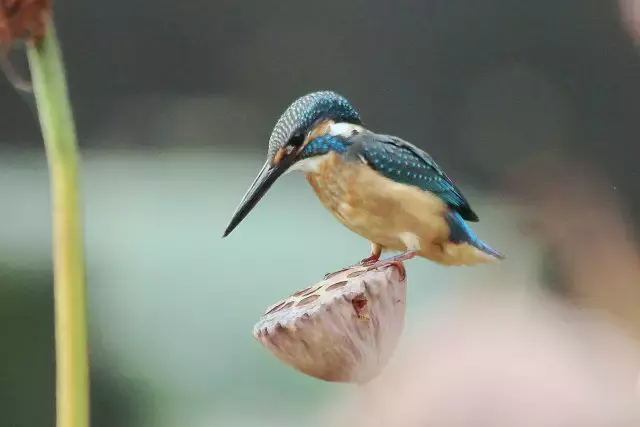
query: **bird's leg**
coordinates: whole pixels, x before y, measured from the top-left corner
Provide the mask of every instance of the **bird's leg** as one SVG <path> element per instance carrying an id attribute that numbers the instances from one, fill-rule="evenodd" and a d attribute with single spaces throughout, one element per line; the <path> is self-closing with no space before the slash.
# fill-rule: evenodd
<path id="1" fill-rule="evenodd" d="M 371 249 L 370 256 L 361 260 L 360 263 L 361 266 L 371 265 L 379 261 L 382 251 L 382 246 L 376 243 L 371 242 Z"/>
<path id="2" fill-rule="evenodd" d="M 373 264 L 370 268 L 377 268 L 394 265 L 399 271 L 403 281 L 406 277 L 406 270 L 404 266 L 403 261 L 413 258 L 418 254 L 418 250 L 411 250 L 386 259 L 379 260 Z"/>
<path id="3" fill-rule="evenodd" d="M 411 250 L 391 257 L 386 259 L 383 259 L 378 261 L 379 263 L 398 262 L 402 262 L 413 258 L 418 255 L 418 250 Z"/>
<path id="4" fill-rule="evenodd" d="M 331 277 L 335 275 L 344 271 L 359 267 L 367 266 L 376 264 L 379 260 L 380 256 L 382 252 L 382 246 L 376 243 L 371 242 L 371 251 L 370 256 L 361 260 L 359 264 L 355 264 L 335 272 L 325 274 L 324 281 Z"/>

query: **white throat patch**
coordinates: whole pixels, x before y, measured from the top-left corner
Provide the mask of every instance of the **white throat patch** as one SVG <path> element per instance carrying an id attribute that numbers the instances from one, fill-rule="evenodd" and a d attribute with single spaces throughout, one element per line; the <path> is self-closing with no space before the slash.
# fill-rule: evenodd
<path id="1" fill-rule="evenodd" d="M 354 124 L 341 122 L 342 123 L 332 123 L 329 127 L 327 134 L 333 136 L 350 137 L 356 134 L 361 132 L 362 127 Z"/>
<path id="2" fill-rule="evenodd" d="M 328 159 L 328 153 L 323 155 L 311 157 L 298 161 L 291 166 L 285 173 L 286 174 L 292 171 L 300 171 L 306 173 L 314 172 L 318 172 L 321 164 Z"/>
<path id="3" fill-rule="evenodd" d="M 326 160 L 327 160 L 328 154 L 315 156 L 301 160 L 293 164 L 285 173 L 286 174 L 292 171 L 301 171 L 305 173 L 309 173 L 318 172 L 320 164 Z M 326 135 L 343 137 L 347 138 L 361 132 L 363 129 L 362 127 L 354 124 L 341 122 L 342 123 L 331 123 L 326 130 Z"/>

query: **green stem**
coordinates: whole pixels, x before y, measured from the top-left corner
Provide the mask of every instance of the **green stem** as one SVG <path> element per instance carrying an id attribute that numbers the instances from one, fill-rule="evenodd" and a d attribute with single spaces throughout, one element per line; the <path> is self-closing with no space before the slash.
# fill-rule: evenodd
<path id="1" fill-rule="evenodd" d="M 49 165 L 52 203 L 55 313 L 57 427 L 87 427 L 89 423 L 89 376 L 87 344 L 86 300 L 82 226 L 79 204 L 78 163 L 79 159 L 75 126 L 68 93 L 62 57 L 53 22 L 49 19 L 45 38 L 37 43 L 28 43 L 28 56 L 36 102 Z"/>

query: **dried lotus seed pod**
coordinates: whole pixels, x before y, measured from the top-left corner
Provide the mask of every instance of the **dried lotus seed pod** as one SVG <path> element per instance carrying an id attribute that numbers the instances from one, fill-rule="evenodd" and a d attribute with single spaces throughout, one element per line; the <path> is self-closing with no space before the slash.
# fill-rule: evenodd
<path id="1" fill-rule="evenodd" d="M 395 265 L 381 267 L 357 267 L 339 272 L 316 284 L 298 292 L 271 306 L 255 325 L 253 334 L 266 348 L 284 363 L 312 377 L 332 382 L 366 383 L 376 377 L 388 362 L 396 347 L 404 325 L 406 293 L 406 276 Z"/>

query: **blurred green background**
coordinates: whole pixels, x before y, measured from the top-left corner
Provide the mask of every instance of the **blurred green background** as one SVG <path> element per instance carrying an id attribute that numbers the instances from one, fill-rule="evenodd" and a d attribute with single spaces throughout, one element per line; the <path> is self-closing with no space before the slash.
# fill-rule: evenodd
<path id="1" fill-rule="evenodd" d="M 91 337 L 96 425 L 183 425 L 205 417 L 228 426 L 227 416 L 267 423 L 308 411 L 341 386 L 319 382 L 280 364 L 251 335 L 253 325 L 271 303 L 321 279 L 324 274 L 356 261 L 368 251 L 368 243 L 342 228 L 322 207 L 301 174 L 288 175 L 233 236 L 223 240 L 220 234 L 253 172 L 263 162 L 260 156 L 201 150 L 195 152 L 168 150 L 150 156 L 143 151 L 122 153 L 88 151 L 83 163 Z M 6 371 L 0 377 L 9 412 L 23 425 L 49 425 L 52 410 L 53 362 L 48 184 L 44 157 L 36 153 L 18 156 L 7 153 L 2 156 L 0 194 L 12 202 L 3 210 L 7 220 L 0 229 L 3 265 L 2 313 L 6 350 L 1 353 Z M 496 278 L 536 276 L 534 248 L 513 236 L 509 209 L 470 194 L 487 219 L 476 230 L 510 255 L 510 264 L 473 269 L 448 269 L 423 262 L 408 263 L 410 282 L 407 328 L 411 328 L 411 314 L 439 305 L 437 294 L 454 291 L 473 275 L 474 281 L 492 283 Z M 18 402 L 40 409 L 29 411 Z"/>

